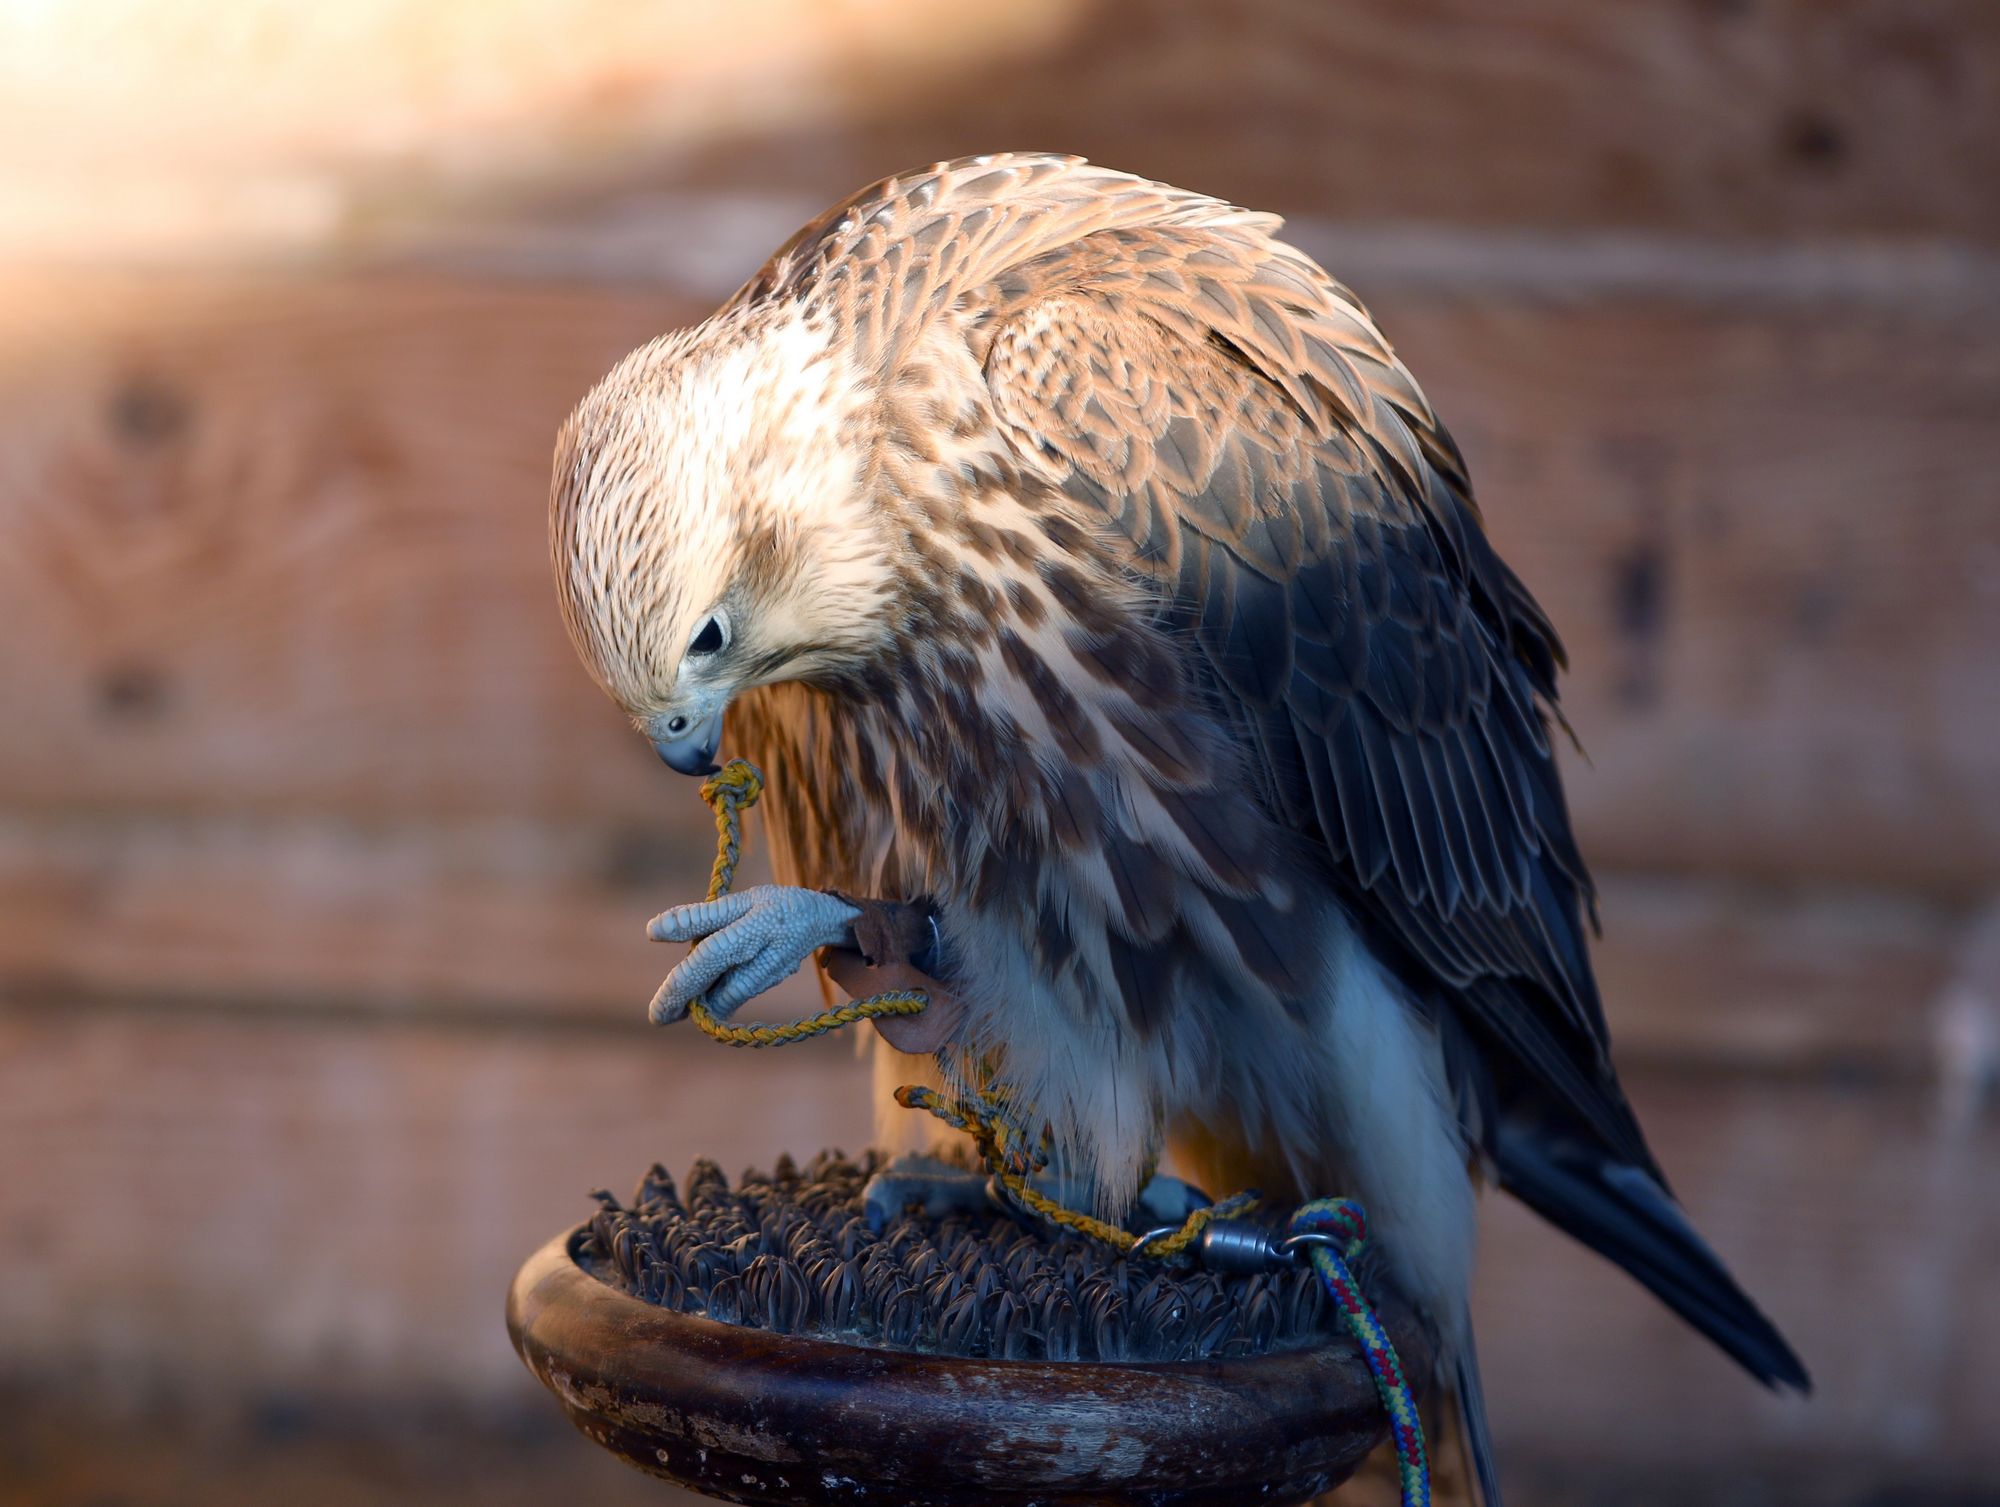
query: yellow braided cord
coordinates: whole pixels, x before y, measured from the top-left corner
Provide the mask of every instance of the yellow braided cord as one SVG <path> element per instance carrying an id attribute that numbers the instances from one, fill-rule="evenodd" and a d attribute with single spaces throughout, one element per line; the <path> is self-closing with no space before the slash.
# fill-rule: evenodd
<path id="1" fill-rule="evenodd" d="M 1253 1210 L 1258 1202 L 1258 1194 L 1246 1191 L 1216 1204 L 1193 1210 L 1178 1229 L 1142 1240 L 1118 1226 L 1071 1209 L 1037 1190 L 1019 1174 L 997 1173 L 1010 1198 L 1049 1223 L 1080 1233 L 1129 1256 L 1170 1262 L 1184 1256 L 1211 1222 Z"/>
<path id="2" fill-rule="evenodd" d="M 1144 1240 L 1121 1227 L 1069 1208 L 1033 1186 L 1030 1178 L 1048 1165 L 1047 1137 L 1029 1137 L 1002 1094 L 992 1084 L 962 1099 L 952 1099 L 922 1085 L 897 1089 L 896 1100 L 906 1108 L 923 1108 L 974 1139 L 991 1174 L 1016 1206 L 1055 1226 L 1078 1232 L 1124 1254 L 1171 1261 L 1185 1254 L 1211 1222 L 1254 1209 L 1258 1196 L 1250 1191 L 1190 1213 L 1178 1229 Z M 928 1003 L 923 992 L 892 991 L 832 1008 L 806 1019 L 780 1024 L 735 1025 L 716 1019 L 699 999 L 691 1004 L 688 1015 L 704 1034 L 727 1045 L 755 1048 L 783 1045 L 822 1035 L 865 1020 L 920 1013 Z M 706 898 L 712 902 L 729 891 L 740 858 L 742 812 L 757 804 L 765 788 L 761 771 L 745 760 L 735 759 L 700 788 L 714 815 L 718 846 Z"/>
<path id="3" fill-rule="evenodd" d="M 712 1039 L 732 1046 L 756 1048 L 786 1044 L 815 1037 L 869 1019 L 917 1014 L 926 1007 L 926 996 L 920 992 L 890 991 L 835 1007 L 807 1019 L 781 1024 L 733 1025 L 715 1018 L 701 1001 L 692 1002 L 688 1012 L 695 1025 Z M 761 772 L 746 760 L 735 759 L 701 786 L 701 796 L 713 811 L 717 836 L 717 854 L 712 868 L 706 900 L 713 901 L 729 891 L 741 853 L 741 813 L 756 804 L 765 789 Z"/>
<path id="4" fill-rule="evenodd" d="M 1170 1261 L 1183 1256 L 1212 1221 L 1248 1212 L 1257 1206 L 1258 1194 L 1248 1191 L 1190 1213 L 1175 1231 L 1143 1239 L 1121 1227 L 1070 1208 L 1034 1187 L 1029 1177 L 1047 1165 L 1045 1150 L 1024 1150 L 1025 1136 L 997 1096 L 989 1090 L 954 1099 L 926 1086 L 914 1085 L 896 1089 L 895 1098 L 904 1108 L 920 1108 L 974 1138 L 993 1177 L 1014 1204 L 1050 1224 L 1085 1235 L 1125 1255 Z"/>
<path id="5" fill-rule="evenodd" d="M 730 889 L 741 852 L 741 812 L 757 804 L 765 788 L 761 772 L 747 761 L 734 758 L 723 770 L 703 783 L 699 794 L 712 810 L 718 840 L 717 853 L 712 867 L 706 899 L 712 902 Z"/>
<path id="6" fill-rule="evenodd" d="M 1254 1190 L 1245 1190 L 1208 1206 L 1192 1211 L 1178 1230 L 1146 1241 L 1141 1247 L 1136 1242 L 1132 1253 L 1144 1257 L 1163 1260 L 1174 1260 L 1186 1253 L 1209 1224 L 1217 1220 L 1232 1218 L 1255 1210 L 1260 1204 L 1260 1194 Z"/>
<path id="7" fill-rule="evenodd" d="M 755 1048 L 787 1044 L 815 1037 L 869 1019 L 920 1013 L 928 1002 L 921 992 L 887 992 L 838 1006 L 808 1018 L 782 1024 L 733 1025 L 717 1019 L 698 1001 L 690 1006 L 689 1017 L 710 1038 L 727 1045 Z"/>
<path id="8" fill-rule="evenodd" d="M 1175 1231 L 1143 1237 L 1066 1206 L 1032 1186 L 1031 1176 L 1049 1165 L 1049 1133 L 1030 1134 L 983 1062 L 976 1073 L 985 1082 L 958 1099 L 919 1084 L 897 1088 L 895 1098 L 904 1108 L 920 1108 L 973 1138 L 993 1179 L 1016 1206 L 1054 1226 L 1080 1233 L 1128 1256 L 1170 1261 L 1183 1257 L 1212 1222 L 1255 1209 L 1259 1195 L 1250 1190 L 1190 1213 Z M 1431 1507 L 1430 1480 L 1420 1417 L 1392 1343 L 1348 1266 L 1366 1238 L 1365 1218 L 1359 1206 L 1347 1200 L 1324 1200 L 1302 1206 L 1291 1223 L 1292 1230 L 1336 1230 L 1347 1238 L 1344 1255 L 1316 1247 L 1309 1252 L 1315 1268 L 1357 1340 L 1390 1419 L 1398 1457 L 1402 1507 Z M 747 1047 L 775 1046 L 810 1038 L 868 1019 L 919 1013 L 927 1004 L 922 992 L 887 992 L 787 1024 L 735 1026 L 715 1019 L 699 999 L 690 1006 L 689 1015 L 705 1034 L 726 1044 Z M 729 890 L 741 853 L 741 812 L 756 804 L 765 788 L 760 770 L 739 758 L 703 784 L 701 794 L 714 813 L 718 847 L 706 898 L 713 902 Z M 1157 1160 L 1149 1157 L 1145 1176 L 1150 1180 Z"/>

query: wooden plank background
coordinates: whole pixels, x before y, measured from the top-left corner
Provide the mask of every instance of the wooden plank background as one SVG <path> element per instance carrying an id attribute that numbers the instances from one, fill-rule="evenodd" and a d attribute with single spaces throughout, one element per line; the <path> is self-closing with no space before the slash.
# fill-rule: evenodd
<path id="1" fill-rule="evenodd" d="M 790 189 L 815 197 L 939 157 L 1005 149 L 1061 149 L 1272 208 L 1367 222 L 1574 230 L 1607 226 L 1705 237 L 1894 236 L 1991 246 L 2000 236 L 2000 16 L 1983 0 L 1510 0 L 1019 0 L 1007 5 L 931 0 L 768 0 L 724 14 L 699 0 L 628 6 L 617 0 L 351 1 L 335 19 L 279 0 L 72 0 L 60 25 L 26 11 L 0 23 L 12 131 L 0 147 L 0 166 L 20 186 L 0 212 L 0 226 L 34 249 L 100 260 L 104 233 L 146 256 L 210 251 L 226 238 L 310 255 L 532 199 L 572 205 L 647 187 L 701 185 L 754 194 Z M 98 191 L 71 191 L 82 170 Z"/>
<path id="2" fill-rule="evenodd" d="M 867 1078 L 843 1047 L 741 1058 L 636 1023 L 666 959 L 640 923 L 702 882 L 709 840 L 691 785 L 665 775 L 577 667 L 555 617 L 543 546 L 547 456 L 560 415 L 624 349 L 708 310 L 800 220 L 857 182 L 950 152 L 1051 145 L 1291 214 L 1294 236 L 1367 299 L 1464 444 L 1494 533 L 1571 643 L 1566 705 L 1589 751 L 1567 778 L 1606 903 L 1600 969 L 1632 1093 L 1696 1218 L 1799 1342 L 1822 1384 L 1811 1405 L 1763 1399 L 1622 1279 L 1501 1202 L 1487 1209 L 1478 1321 L 1509 1473 L 1544 1502 L 1936 1500 L 2000 1476 L 2000 1202 L 1993 1089 L 2000 1076 L 2000 661 L 2000 11 L 1972 0 L 1753 0 L 1099 3 L 711 6 L 544 0 L 327 9 L 81 0 L 56 22 L 0 18 L 0 460 L 0 1500 L 78 1501 L 638 1499 L 564 1435 L 505 1346 L 497 1306 L 510 1268 L 599 1184 L 708 1150 L 730 1165 L 867 1135 Z"/>
<path id="3" fill-rule="evenodd" d="M 706 308 L 699 299 L 422 274 L 275 282 L 34 277 L 1 294 L 0 308 L 91 307 L 103 326 L 52 351 L 29 335 L 0 367 L 8 612 L 40 648 L 15 672 L 20 694 L 40 711 L 0 728 L 0 782 L 40 809 L 315 812 L 386 822 L 447 816 L 593 822 L 619 829 L 659 820 L 671 796 L 577 666 L 549 606 L 543 511 L 548 437 L 574 398 L 625 348 Z M 1977 897 L 2000 865 L 2000 790 L 1990 778 L 2000 699 L 1983 694 L 2000 625 L 2000 514 L 1991 506 L 2000 439 L 2000 276 L 1964 302 L 1934 307 L 1915 289 L 1744 310 L 1695 286 L 1577 302 L 1469 287 L 1408 295 L 1385 276 L 1362 290 L 1465 444 L 1497 539 L 1579 650 L 1564 696 L 1592 760 L 1571 781 L 1577 813 L 1598 863 L 1901 887 L 1948 898 Z"/>

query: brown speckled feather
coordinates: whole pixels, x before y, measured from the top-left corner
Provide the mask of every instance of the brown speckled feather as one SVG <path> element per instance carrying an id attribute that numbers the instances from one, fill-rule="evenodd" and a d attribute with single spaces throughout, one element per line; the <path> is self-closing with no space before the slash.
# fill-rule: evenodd
<path id="1" fill-rule="evenodd" d="M 1276 236 L 1277 219 L 1058 157 L 953 163 L 874 185 L 805 227 L 737 297 L 800 300 L 848 323 L 857 346 L 891 369 L 941 320 L 953 326 L 980 365 L 1023 470 L 1045 476 L 1117 541 L 1122 563 L 1159 593 L 1162 625 L 1200 644 L 1195 679 L 1241 751 L 1265 814 L 1323 854 L 1345 902 L 1426 996 L 1462 1007 L 1627 1157 L 1652 1165 L 1615 1081 L 1584 934 L 1591 885 L 1572 836 L 1547 728 L 1562 651 L 1548 619 L 1486 540 L 1457 448 L 1357 298 Z"/>
<path id="2" fill-rule="evenodd" d="M 1628 1156 L 1651 1165 L 1609 1070 L 1608 1041 L 1583 934 L 1591 885 L 1572 837 L 1546 725 L 1560 650 L 1546 619 L 1486 541 L 1451 441 L 1351 296 L 1260 231 L 1220 228 L 1191 237 L 1171 230 L 1115 231 L 1035 264 L 1046 294 L 994 323 L 986 365 L 999 410 L 1023 447 L 1062 469 L 1061 485 L 1112 524 L 1196 639 L 1214 701 L 1248 750 L 1273 815 L 1323 846 L 1350 906 L 1424 984 L 1469 1008 Z"/>

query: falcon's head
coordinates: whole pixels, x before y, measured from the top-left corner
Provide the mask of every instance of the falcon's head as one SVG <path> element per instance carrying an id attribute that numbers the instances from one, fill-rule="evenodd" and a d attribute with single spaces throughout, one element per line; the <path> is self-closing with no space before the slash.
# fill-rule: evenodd
<path id="1" fill-rule="evenodd" d="M 775 316 L 722 318 L 652 343 L 628 356 L 576 407 L 557 439 L 551 503 L 551 551 L 565 621 L 586 664 L 673 769 L 709 773 L 730 699 L 747 688 L 781 681 L 833 679 L 856 672 L 890 636 L 898 544 L 870 497 L 871 385 L 818 326 L 795 308 Z"/>

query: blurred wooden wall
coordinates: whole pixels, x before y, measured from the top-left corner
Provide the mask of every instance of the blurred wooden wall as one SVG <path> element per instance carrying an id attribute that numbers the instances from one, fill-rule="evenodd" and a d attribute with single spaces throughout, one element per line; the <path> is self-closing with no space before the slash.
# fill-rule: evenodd
<path id="1" fill-rule="evenodd" d="M 632 7 L 588 0 L 310 10 L 248 0 L 206 8 L 88 3 L 0 19 L 0 227 L 14 250 L 0 274 L 0 1398 L 0 1474 L 35 1501 L 524 1500 L 586 1484 L 602 1500 L 664 1500 L 560 1438 L 503 1339 L 498 1303 L 512 1265 L 601 1184 L 708 1151 L 735 1163 L 867 1136 L 866 1080 L 842 1047 L 750 1060 L 639 1023 L 666 958 L 639 938 L 647 914 L 698 889 L 709 843 L 692 787 L 663 774 L 577 667 L 555 617 L 542 540 L 548 451 L 561 414 L 625 348 L 705 313 L 808 213 L 880 173 L 967 151 L 1053 147 L 1288 214 L 1295 238 L 1366 298 L 1465 446 L 1493 532 L 1570 642 L 1571 796 L 1606 898 L 1600 965 L 1626 1079 L 1689 1209 L 1804 1351 L 1822 1386 L 1811 1405 L 1765 1399 L 1623 1280 L 1505 1204 L 1490 1208 L 1478 1313 L 1505 1457 L 1548 1500 L 1908 1501 L 2000 1476 L 2000 1118 L 2000 94 L 2000 12 L 1978 0 L 1317 1 Z"/>

